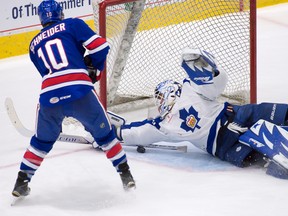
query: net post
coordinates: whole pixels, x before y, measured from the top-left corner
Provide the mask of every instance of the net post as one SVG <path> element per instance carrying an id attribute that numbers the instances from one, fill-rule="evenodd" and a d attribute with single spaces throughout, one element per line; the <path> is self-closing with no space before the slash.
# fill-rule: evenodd
<path id="1" fill-rule="evenodd" d="M 104 68 L 102 72 L 102 78 L 99 83 L 99 92 L 100 100 L 106 111 L 107 109 L 107 70 L 106 61 L 105 64 Z M 104 38 L 106 38 L 106 3 L 105 1 L 101 1 L 103 2 L 99 3 L 99 35 Z"/>
<path id="2" fill-rule="evenodd" d="M 257 35 L 257 26 L 256 19 L 257 21 L 256 6 L 256 0 L 250 0 L 250 103 L 257 103 L 257 60 L 256 56 L 257 48 L 257 39 L 256 41 Z"/>

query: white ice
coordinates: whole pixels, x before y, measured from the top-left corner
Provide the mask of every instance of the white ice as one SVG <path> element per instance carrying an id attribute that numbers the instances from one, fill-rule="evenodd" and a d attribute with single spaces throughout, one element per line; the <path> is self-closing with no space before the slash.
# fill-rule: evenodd
<path id="1" fill-rule="evenodd" d="M 265 174 L 265 170 L 252 168 L 243 169 L 237 168 L 201 152 L 190 146 L 189 153 L 158 150 L 149 150 L 144 154 L 135 153 L 135 148 L 125 148 L 133 174 L 137 183 L 137 189 L 128 194 L 122 190 L 120 178 L 103 153 L 93 150 L 90 146 L 66 143 L 56 143 L 54 148 L 47 157 L 31 182 L 31 194 L 15 206 L 10 206 L 12 198 L 11 193 L 23 154 L 29 143 L 29 138 L 23 137 L 17 133 L 8 119 L 4 105 L 5 97 L 12 97 L 17 111 L 24 125 L 31 129 L 34 127 L 35 112 L 41 80 L 34 68 L 27 55 L 0 60 L 0 105 L 0 129 L 1 133 L 0 156 L 0 216 L 29 216 L 33 215 L 48 216 L 83 216 L 95 215 L 156 216 L 248 216 L 252 215 L 267 216 L 275 215 L 280 216 L 288 216 L 287 200 L 288 194 L 288 181 L 276 179 Z M 287 103 L 287 88 L 288 24 L 288 3 L 258 10 L 258 102 L 270 101 Z M 130 120 L 137 118 L 142 115 L 137 112 L 123 114 Z"/>

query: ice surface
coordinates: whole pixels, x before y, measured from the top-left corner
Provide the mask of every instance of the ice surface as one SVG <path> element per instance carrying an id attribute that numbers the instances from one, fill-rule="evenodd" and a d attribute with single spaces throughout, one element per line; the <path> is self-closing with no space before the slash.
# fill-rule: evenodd
<path id="1" fill-rule="evenodd" d="M 66 143 L 56 143 L 54 148 L 38 170 L 31 183 L 31 195 L 14 206 L 10 206 L 12 199 L 11 193 L 23 154 L 30 140 L 18 134 L 9 121 L 4 106 L 5 97 L 12 97 L 21 120 L 28 128 L 33 129 L 36 109 L 41 79 L 26 54 L 25 55 L 8 59 L 0 60 L 0 104 L 0 128 L 1 134 L 0 157 L 0 216 L 29 216 L 33 215 L 46 216 L 83 216 L 95 215 L 102 216 L 122 215 L 129 216 L 217 216 L 248 216 L 252 215 L 267 216 L 275 215 L 280 216 L 288 216 L 287 198 L 288 194 L 288 181 L 276 179 L 265 174 L 264 170 L 252 168 L 244 169 L 237 168 L 210 156 L 190 146 L 188 153 L 150 149 L 144 154 L 137 153 L 133 147 L 125 147 L 133 175 L 137 184 L 137 189 L 131 193 L 127 193 L 122 190 L 120 178 L 103 153 L 93 150 L 90 146 Z M 288 24 L 288 3 L 258 10 L 258 102 L 270 101 L 287 103 L 287 88 Z M 134 120 L 145 116 L 146 112 L 136 111 L 122 114 L 129 120 Z"/>

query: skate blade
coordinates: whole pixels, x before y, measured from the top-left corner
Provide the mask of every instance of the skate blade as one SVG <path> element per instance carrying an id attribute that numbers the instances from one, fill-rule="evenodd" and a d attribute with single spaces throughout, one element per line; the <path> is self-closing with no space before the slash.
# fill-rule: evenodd
<path id="1" fill-rule="evenodd" d="M 136 185 L 135 182 L 129 182 L 124 188 L 125 191 L 131 191 L 136 189 Z"/>
<path id="2" fill-rule="evenodd" d="M 11 204 L 11 206 L 14 206 L 22 200 L 24 199 L 24 196 L 21 196 L 17 197 L 13 196 Z"/>

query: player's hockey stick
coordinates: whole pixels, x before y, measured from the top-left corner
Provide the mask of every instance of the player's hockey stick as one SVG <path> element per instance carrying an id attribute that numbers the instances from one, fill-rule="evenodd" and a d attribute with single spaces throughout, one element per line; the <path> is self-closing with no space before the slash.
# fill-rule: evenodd
<path id="1" fill-rule="evenodd" d="M 11 98 L 6 98 L 5 103 L 6 110 L 9 118 L 12 124 L 19 133 L 23 136 L 27 137 L 31 137 L 34 135 L 34 131 L 28 129 L 23 125 L 18 116 L 15 109 L 13 102 Z M 73 135 L 61 133 L 59 136 L 57 141 L 74 143 L 85 144 L 92 144 L 94 143 L 94 139 L 92 137 Z M 171 150 L 176 150 L 184 152 L 187 152 L 187 146 L 184 145 L 182 146 L 164 145 L 150 144 L 146 146 L 143 147 L 146 148 L 155 148 Z M 117 115 L 110 112 L 109 117 L 111 118 L 115 118 L 114 121 L 118 122 L 120 125 L 125 123 L 125 119 L 120 117 Z M 137 145 L 128 145 L 131 146 L 139 146 Z"/>
<path id="2" fill-rule="evenodd" d="M 13 102 L 11 98 L 6 98 L 5 101 L 5 105 L 8 116 L 12 124 L 18 132 L 22 135 L 26 137 L 30 137 L 33 136 L 34 132 L 24 127 L 24 126 L 20 120 L 19 119 L 14 107 Z"/>

